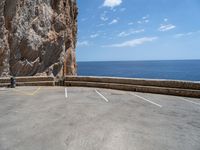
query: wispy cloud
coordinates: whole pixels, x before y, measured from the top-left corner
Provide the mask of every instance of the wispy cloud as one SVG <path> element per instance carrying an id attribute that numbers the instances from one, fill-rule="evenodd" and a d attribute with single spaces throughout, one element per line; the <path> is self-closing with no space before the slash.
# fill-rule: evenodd
<path id="1" fill-rule="evenodd" d="M 142 17 L 143 20 L 147 19 L 151 16 L 148 14 L 147 15 Z"/>
<path id="2" fill-rule="evenodd" d="M 99 18 L 103 21 L 107 21 L 108 19 L 108 17 L 102 16 Z"/>
<path id="3" fill-rule="evenodd" d="M 122 2 L 122 0 L 105 0 L 103 6 L 113 8 L 120 5 Z"/>
<path id="4" fill-rule="evenodd" d="M 142 38 L 134 39 L 127 41 L 126 41 L 122 43 L 113 44 L 104 46 L 105 47 L 114 47 L 118 48 L 125 47 L 135 47 L 139 45 L 141 45 L 147 42 L 151 42 L 159 38 L 157 37 L 144 37 Z"/>
<path id="5" fill-rule="evenodd" d="M 128 25 L 133 25 L 134 23 L 133 22 L 129 22 Z"/>
<path id="6" fill-rule="evenodd" d="M 174 36 L 175 38 L 179 38 L 189 36 L 200 33 L 200 31 L 195 31 L 193 32 L 182 33 L 176 34 Z"/>
<path id="7" fill-rule="evenodd" d="M 149 23 L 149 20 L 147 19 L 143 20 L 140 20 L 136 22 L 139 24 Z"/>
<path id="8" fill-rule="evenodd" d="M 118 23 L 118 20 L 117 19 L 113 19 L 109 24 L 110 25 Z"/>
<path id="9" fill-rule="evenodd" d="M 167 22 L 168 20 L 168 18 L 164 18 L 164 22 Z"/>
<path id="10" fill-rule="evenodd" d="M 126 32 L 124 31 L 119 33 L 118 36 L 118 37 L 122 37 L 131 36 L 129 35 L 140 33 L 146 31 L 143 29 L 139 29 L 141 30 L 130 30 Z"/>
<path id="11" fill-rule="evenodd" d="M 157 29 L 162 32 L 163 32 L 171 30 L 175 28 L 176 28 L 176 26 L 172 24 L 161 24 L 159 28 Z"/>
<path id="12" fill-rule="evenodd" d="M 101 14 L 100 19 L 103 21 L 107 21 L 109 18 L 105 15 L 107 15 L 107 11 L 105 11 Z"/>
<path id="13" fill-rule="evenodd" d="M 139 24 L 149 23 L 150 19 L 149 21 L 149 15 L 147 15 L 143 17 L 139 20 L 136 22 Z"/>
<path id="14" fill-rule="evenodd" d="M 106 25 L 103 23 L 96 25 L 96 27 L 101 27 Z"/>
<path id="15" fill-rule="evenodd" d="M 99 36 L 99 34 L 94 34 L 90 35 L 90 38 L 95 38 Z"/>
<path id="16" fill-rule="evenodd" d="M 78 41 L 77 44 L 78 47 L 87 46 L 89 46 L 89 42 L 87 41 Z"/>

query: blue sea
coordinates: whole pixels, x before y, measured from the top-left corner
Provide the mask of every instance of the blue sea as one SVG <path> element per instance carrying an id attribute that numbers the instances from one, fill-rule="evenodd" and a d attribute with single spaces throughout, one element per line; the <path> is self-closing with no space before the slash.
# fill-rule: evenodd
<path id="1" fill-rule="evenodd" d="M 160 61 L 112 61 L 90 62 L 78 62 L 78 75 L 83 76 L 104 76 L 119 77 L 138 78 L 159 79 L 166 79 L 179 80 L 200 81 L 200 60 L 164 60 Z"/>

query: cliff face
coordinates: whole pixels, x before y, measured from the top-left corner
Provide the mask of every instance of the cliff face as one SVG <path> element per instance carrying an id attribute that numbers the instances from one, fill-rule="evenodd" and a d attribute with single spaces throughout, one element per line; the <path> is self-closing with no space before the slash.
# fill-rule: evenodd
<path id="1" fill-rule="evenodd" d="M 0 76 L 7 76 L 11 75 L 18 76 L 47 75 L 76 75 L 76 67 L 75 50 L 77 30 L 77 16 L 78 12 L 77 7 L 76 0 L 1 0 L 0 3 Z"/>

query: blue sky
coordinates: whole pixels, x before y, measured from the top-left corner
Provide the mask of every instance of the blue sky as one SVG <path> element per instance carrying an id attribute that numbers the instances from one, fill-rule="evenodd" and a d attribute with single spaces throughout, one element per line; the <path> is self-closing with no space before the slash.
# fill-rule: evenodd
<path id="1" fill-rule="evenodd" d="M 78 22 L 78 40 L 76 52 L 78 61 L 108 61 L 131 60 L 163 60 L 186 59 L 200 59 L 200 0 L 78 0 L 79 13 Z"/>

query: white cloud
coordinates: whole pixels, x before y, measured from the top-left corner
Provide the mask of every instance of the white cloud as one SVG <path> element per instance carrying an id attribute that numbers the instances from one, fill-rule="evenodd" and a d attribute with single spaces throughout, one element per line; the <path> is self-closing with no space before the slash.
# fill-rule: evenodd
<path id="1" fill-rule="evenodd" d="M 168 20 L 168 18 L 164 18 L 164 22 L 167 22 Z"/>
<path id="2" fill-rule="evenodd" d="M 143 20 L 145 20 L 149 18 L 149 14 L 145 15 L 147 16 L 142 17 Z"/>
<path id="3" fill-rule="evenodd" d="M 183 33 L 175 34 L 174 36 L 175 38 L 179 38 L 187 36 L 189 36 L 200 33 L 199 31 L 194 31 L 196 32 L 191 32 Z"/>
<path id="4" fill-rule="evenodd" d="M 147 19 L 143 20 L 140 20 L 136 22 L 139 24 L 149 23 L 149 20 Z"/>
<path id="5" fill-rule="evenodd" d="M 95 38 L 99 36 L 99 34 L 94 34 L 90 35 L 90 38 Z"/>
<path id="6" fill-rule="evenodd" d="M 189 36 L 193 34 L 192 32 L 187 32 L 189 33 L 184 33 L 176 34 L 175 37 L 178 38 L 185 36 Z"/>
<path id="7" fill-rule="evenodd" d="M 105 0 L 103 6 L 108 7 L 115 8 L 113 7 L 119 6 L 122 2 L 122 0 Z"/>
<path id="8" fill-rule="evenodd" d="M 133 22 L 129 22 L 128 25 L 133 25 L 134 23 Z"/>
<path id="9" fill-rule="evenodd" d="M 103 21 L 107 21 L 109 18 L 105 15 L 107 15 L 107 11 L 105 11 L 101 14 L 100 19 Z"/>
<path id="10" fill-rule="evenodd" d="M 147 15 L 143 17 L 139 20 L 136 22 L 139 24 L 149 23 L 150 19 L 149 21 L 149 15 Z"/>
<path id="11" fill-rule="evenodd" d="M 158 30 L 163 32 L 171 30 L 175 28 L 176 28 L 176 26 L 172 24 L 164 24 L 166 25 L 162 24 L 161 24 Z"/>
<path id="12" fill-rule="evenodd" d="M 122 42 L 124 43 L 120 43 L 104 46 L 105 47 L 114 47 L 118 48 L 125 47 L 135 47 L 139 45 L 141 45 L 147 42 L 151 42 L 159 38 L 155 37 L 142 37 L 144 38 L 133 39 L 128 41 Z"/>
<path id="13" fill-rule="evenodd" d="M 96 27 L 101 27 L 106 25 L 103 23 L 101 24 L 96 25 Z"/>
<path id="14" fill-rule="evenodd" d="M 103 21 L 107 21 L 109 19 L 107 17 L 103 16 L 102 16 L 99 18 Z"/>
<path id="15" fill-rule="evenodd" d="M 146 31 L 143 29 L 139 30 L 130 30 L 126 32 L 124 31 L 118 34 L 118 37 L 124 37 L 134 34 L 140 33 Z"/>
<path id="16" fill-rule="evenodd" d="M 118 23 L 118 20 L 117 19 L 113 19 L 109 24 L 110 25 Z"/>
<path id="17" fill-rule="evenodd" d="M 89 42 L 87 41 L 80 41 L 82 42 L 78 41 L 77 44 L 77 46 L 81 47 L 82 46 L 88 46 L 89 44 Z"/>
<path id="18" fill-rule="evenodd" d="M 149 16 L 145 16 L 141 18 L 144 20 L 148 18 L 148 17 Z"/>

